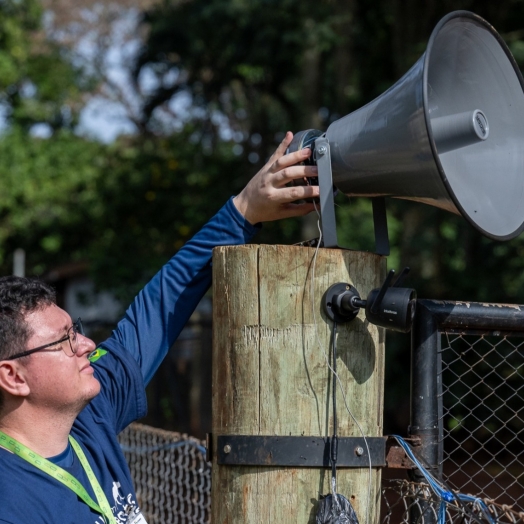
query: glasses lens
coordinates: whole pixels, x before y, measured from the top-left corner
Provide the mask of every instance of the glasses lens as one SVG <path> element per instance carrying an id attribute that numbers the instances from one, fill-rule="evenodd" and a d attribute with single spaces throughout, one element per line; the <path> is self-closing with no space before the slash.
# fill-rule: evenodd
<path id="1" fill-rule="evenodd" d="M 79 317 L 76 322 L 77 329 L 77 333 L 79 333 L 83 336 L 85 336 L 85 333 L 82 322 L 80 317 Z"/>
<path id="2" fill-rule="evenodd" d="M 79 333 L 84 336 L 84 332 L 81 320 L 79 317 L 76 322 L 75 321 L 69 331 L 69 340 L 72 353 L 76 354 L 78 347 L 78 338 L 77 334 Z"/>

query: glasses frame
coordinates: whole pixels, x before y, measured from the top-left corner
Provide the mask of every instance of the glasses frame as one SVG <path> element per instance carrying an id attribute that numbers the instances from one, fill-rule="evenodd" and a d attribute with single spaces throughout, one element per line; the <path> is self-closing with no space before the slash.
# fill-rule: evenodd
<path id="1" fill-rule="evenodd" d="M 70 345 L 71 351 L 73 356 L 76 354 L 77 350 L 73 345 L 73 342 L 75 342 L 78 334 L 85 336 L 85 334 L 80 316 L 72 325 L 68 330 L 66 336 L 56 341 L 48 343 L 43 345 L 11 356 L 4 360 L 12 360 L 23 357 L 48 348 L 55 345 L 62 343 L 68 340 Z M 72 341 L 71 338 L 71 332 L 72 334 Z"/>

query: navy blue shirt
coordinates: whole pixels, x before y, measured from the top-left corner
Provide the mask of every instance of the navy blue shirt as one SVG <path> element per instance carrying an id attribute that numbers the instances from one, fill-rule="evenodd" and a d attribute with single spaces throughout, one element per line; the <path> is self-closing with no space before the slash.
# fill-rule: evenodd
<path id="1" fill-rule="evenodd" d="M 137 296 L 109 339 L 100 345 L 107 352 L 94 363 L 95 375 L 101 384 L 101 391 L 78 416 L 70 432 L 80 444 L 107 498 L 117 522 L 123 524 L 129 521 L 129 511 L 138 511 L 136 496 L 128 467 L 117 439 L 117 434 L 133 421 L 144 416 L 147 410 L 145 387 L 211 283 L 211 255 L 214 246 L 240 244 L 249 240 L 258 229 L 245 221 L 230 199 L 214 218 L 167 263 Z M 17 524 L 103 524 L 103 518 L 77 497 L 74 492 L 50 476 L 5 449 L 0 448 L 0 523 Z M 95 501 L 94 492 L 76 455 L 69 446 L 62 454 L 51 459 L 78 479 Z"/>

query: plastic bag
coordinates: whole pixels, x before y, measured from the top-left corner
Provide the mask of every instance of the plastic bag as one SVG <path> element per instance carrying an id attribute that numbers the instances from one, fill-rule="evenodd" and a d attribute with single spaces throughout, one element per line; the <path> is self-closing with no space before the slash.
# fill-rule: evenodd
<path id="1" fill-rule="evenodd" d="M 357 516 L 349 500 L 342 495 L 337 494 L 335 500 L 331 494 L 320 499 L 318 511 L 316 517 L 316 524 L 359 524 Z"/>

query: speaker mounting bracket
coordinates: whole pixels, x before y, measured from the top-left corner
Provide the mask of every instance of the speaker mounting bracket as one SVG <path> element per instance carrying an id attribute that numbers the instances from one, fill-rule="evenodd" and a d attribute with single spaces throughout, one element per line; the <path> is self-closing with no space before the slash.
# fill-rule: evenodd
<path id="1" fill-rule="evenodd" d="M 338 247 L 334 201 L 330 149 L 328 139 L 324 135 L 316 139 L 314 154 L 318 170 L 318 179 L 320 194 L 321 231 L 324 248 L 334 248 Z"/>
<path id="2" fill-rule="evenodd" d="M 388 256 L 390 253 L 390 248 L 387 223 L 387 217 L 385 199 L 384 197 L 372 197 L 373 220 L 374 222 L 375 246 L 375 250 L 378 255 Z"/>
<path id="3" fill-rule="evenodd" d="M 321 230 L 323 246 L 327 248 L 338 248 L 334 201 L 333 182 L 331 163 L 331 158 L 329 142 L 324 134 L 315 140 L 314 157 L 318 170 L 318 181 L 320 193 Z M 390 251 L 387 223 L 387 217 L 384 197 L 376 197 L 372 199 L 376 254 L 388 256 Z"/>

